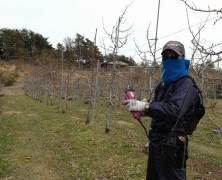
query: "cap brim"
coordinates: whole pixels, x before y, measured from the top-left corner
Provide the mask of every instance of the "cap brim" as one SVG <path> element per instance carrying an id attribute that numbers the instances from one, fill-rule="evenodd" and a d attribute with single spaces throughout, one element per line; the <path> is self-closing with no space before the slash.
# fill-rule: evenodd
<path id="1" fill-rule="evenodd" d="M 182 56 L 183 54 L 177 50 L 172 48 L 167 48 L 165 50 L 164 48 L 164 52 L 163 50 L 161 54 L 162 56 L 163 54 L 166 50 L 171 50 L 178 54 L 178 55 Z"/>

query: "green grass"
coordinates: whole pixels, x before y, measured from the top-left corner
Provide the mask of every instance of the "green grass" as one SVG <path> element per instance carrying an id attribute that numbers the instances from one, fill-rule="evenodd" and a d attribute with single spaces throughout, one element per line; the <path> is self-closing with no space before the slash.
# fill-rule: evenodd
<path id="1" fill-rule="evenodd" d="M 144 131 L 138 122 L 135 121 L 125 107 L 116 108 L 112 114 L 111 131 L 108 135 L 105 132 L 105 119 L 106 103 L 100 103 L 97 108 L 94 123 L 93 125 L 86 125 L 85 122 L 87 114 L 88 105 L 80 102 L 69 102 L 67 113 L 60 113 L 55 106 L 49 106 L 24 96 L 7 96 L 0 99 L 1 103 L 0 126 L 0 179 L 8 178 L 15 179 L 144 179 L 146 174 L 147 156 L 144 152 L 144 145 L 147 140 Z M 222 153 L 222 146 L 219 141 L 222 137 L 219 135 L 211 140 L 206 137 L 211 137 L 211 132 L 212 125 L 208 120 L 204 119 L 190 140 L 190 159 L 188 163 L 188 175 L 189 179 L 201 177 L 216 178 L 221 168 Z M 220 117 L 222 115 L 218 107 L 217 111 L 219 114 L 217 118 L 218 124 L 222 125 Z M 150 120 L 146 117 L 142 119 L 148 127 Z"/>
<path id="2" fill-rule="evenodd" d="M 190 171 L 191 176 L 189 177 L 204 177 L 207 179 L 221 179 L 222 169 L 222 133 L 215 134 L 213 130 L 218 129 L 215 125 L 216 124 L 220 126 L 221 129 L 222 125 L 222 110 L 221 112 L 222 105 L 222 101 L 218 101 L 217 105 L 214 109 L 214 114 L 211 109 L 208 109 L 209 105 L 206 105 L 206 113 L 203 119 L 202 118 L 200 122 L 198 125 L 197 129 L 194 133 L 190 139 L 189 148 L 190 158 L 191 156 L 190 165 L 190 169 L 194 168 L 196 170 L 194 171 Z M 210 117 L 214 122 L 210 121 L 208 117 Z M 197 167 L 192 167 L 195 166 Z"/>
<path id="3" fill-rule="evenodd" d="M 48 106 L 24 96 L 9 96 L 2 99 L 4 102 L 2 114 L 1 123 L 6 123 L 5 119 L 10 119 L 9 128 L 3 128 L 7 131 L 5 134 L 11 134 L 12 143 L 5 142 L 10 147 L 10 151 L 6 151 L 1 154 L 9 157 L 4 161 L 7 162 L 5 169 L 14 168 L 13 174 L 8 173 L 2 174 L 2 167 L 1 169 L 1 178 L 11 176 L 22 179 L 27 179 L 34 176 L 43 179 L 51 174 L 52 178 L 65 179 L 74 179 L 77 177 L 80 179 L 112 178 L 144 178 L 147 158 L 143 152 L 143 144 L 147 141 L 141 128 L 130 116 L 125 110 L 121 109 L 122 114 L 114 112 L 111 132 L 108 134 L 105 133 L 105 113 L 99 113 L 99 111 L 104 112 L 106 107 L 102 106 L 96 115 L 94 125 L 86 125 L 85 122 L 88 105 L 77 103 L 70 105 L 67 113 L 61 113 L 54 107 Z M 123 115 L 127 115 L 127 117 L 119 118 Z"/>
<path id="4" fill-rule="evenodd" d="M 7 160 L 8 159 L 7 155 L 10 150 L 13 143 L 12 138 L 8 130 L 10 130 L 9 129 L 11 125 L 12 120 L 9 118 L 2 118 L 0 122 L 0 177 L 6 177 L 9 173 L 10 175 L 11 170 L 10 166 Z"/>

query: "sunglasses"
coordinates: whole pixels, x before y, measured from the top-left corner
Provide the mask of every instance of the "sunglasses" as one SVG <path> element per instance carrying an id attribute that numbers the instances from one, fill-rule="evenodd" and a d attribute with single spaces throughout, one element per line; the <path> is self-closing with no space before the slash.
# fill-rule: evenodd
<path id="1" fill-rule="evenodd" d="M 174 55 L 170 55 L 164 54 L 163 56 L 162 54 L 162 59 L 165 60 L 170 58 L 171 59 L 175 60 L 179 58 L 179 55 L 175 54 Z"/>

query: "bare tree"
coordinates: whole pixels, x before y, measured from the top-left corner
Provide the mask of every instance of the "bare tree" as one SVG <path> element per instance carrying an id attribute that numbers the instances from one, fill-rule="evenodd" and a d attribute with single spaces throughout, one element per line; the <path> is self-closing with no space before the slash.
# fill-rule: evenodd
<path id="1" fill-rule="evenodd" d="M 158 71 L 160 66 L 157 61 L 156 54 L 157 49 L 156 49 L 158 37 L 158 28 L 159 22 L 160 4 L 160 0 L 158 2 L 157 18 L 155 38 L 150 38 L 150 34 L 149 36 L 150 30 L 149 32 L 150 26 L 152 24 L 149 24 L 147 31 L 146 37 L 148 44 L 148 50 L 146 51 L 141 51 L 139 47 L 135 42 L 135 44 L 137 51 L 138 54 L 141 59 L 148 68 L 147 67 L 147 72 L 149 76 L 149 80 L 147 85 L 148 87 L 149 88 L 145 88 L 149 90 L 147 96 L 147 97 L 151 98 L 152 95 L 154 90 L 155 84 L 156 83 L 154 79 L 154 77 L 158 77 L 157 74 Z M 147 56 L 148 55 L 152 58 L 148 59 L 147 60 Z M 160 79 L 159 77 L 158 79 Z M 149 93 L 149 97 L 148 95 Z"/>
<path id="2" fill-rule="evenodd" d="M 64 87 L 64 61 L 63 52 L 61 52 L 61 80 L 60 85 L 59 100 L 58 107 L 60 112 L 63 112 L 62 103 L 62 99 Z"/>
<path id="3" fill-rule="evenodd" d="M 195 46 L 196 51 L 199 51 L 202 55 L 204 58 L 209 56 L 211 57 L 215 56 L 216 57 L 213 63 L 215 63 L 222 60 L 221 56 L 222 54 L 222 49 L 221 51 L 218 47 L 222 45 L 222 42 L 217 43 L 213 43 L 210 45 L 206 46 L 204 40 L 201 40 L 201 36 L 200 35 L 202 30 L 205 28 L 206 24 L 209 20 L 209 15 L 210 13 L 214 13 L 218 15 L 216 20 L 215 20 L 214 24 L 215 26 L 217 22 L 222 19 L 222 8 L 218 10 L 216 9 L 210 9 L 210 5 L 207 10 L 201 9 L 200 9 L 194 4 L 192 5 L 188 4 L 187 0 L 181 0 L 188 8 L 194 11 L 202 13 L 208 13 L 208 17 L 206 19 L 200 26 L 197 32 L 195 34 L 193 31 L 190 25 L 189 21 L 188 10 L 187 13 L 188 24 L 189 26 L 190 32 L 193 38 L 192 41 L 194 48 Z M 220 50 L 217 50 L 218 49 Z"/>
<path id="4" fill-rule="evenodd" d="M 53 106 L 54 104 L 54 100 L 57 86 L 59 85 L 57 85 L 58 79 L 58 63 L 55 62 L 55 60 L 51 61 L 50 61 L 48 65 L 46 65 L 47 70 L 48 74 L 48 79 L 49 93 L 49 97 L 50 95 L 49 105 Z"/>
<path id="5" fill-rule="evenodd" d="M 146 95 L 146 97 L 150 98 L 153 93 L 155 85 L 160 78 L 162 78 L 158 76 L 160 68 L 160 63 L 159 65 L 155 53 L 155 47 L 156 41 L 152 42 L 157 38 L 150 38 L 149 32 L 150 24 L 147 30 L 146 39 L 147 39 L 148 47 L 146 51 L 142 51 L 136 43 L 135 41 L 135 45 L 137 50 L 137 52 L 140 58 L 144 64 L 147 74 L 147 76 L 149 79 L 145 88 L 146 89 L 148 89 Z"/>
<path id="6" fill-rule="evenodd" d="M 109 49 L 103 48 L 107 51 L 111 52 L 112 56 L 113 65 L 111 74 L 110 78 L 109 89 L 109 93 L 108 108 L 106 114 L 106 123 L 105 132 L 108 133 L 110 132 L 111 114 L 115 106 L 114 101 L 113 103 L 115 84 L 114 86 L 114 82 L 117 72 L 118 72 L 116 68 L 117 57 L 118 51 L 121 48 L 127 43 L 127 40 L 129 36 L 131 33 L 129 33 L 132 28 L 132 26 L 128 27 L 130 28 L 122 29 L 123 24 L 125 24 L 125 17 L 128 9 L 130 5 L 128 7 L 127 5 L 124 11 L 123 11 L 121 15 L 118 19 L 110 34 L 107 30 L 106 32 L 106 30 L 103 22 L 103 26 L 106 33 L 109 37 L 110 40 L 112 44 Z"/>
<path id="7" fill-rule="evenodd" d="M 189 27 L 189 30 L 192 36 L 192 40 L 191 41 L 193 45 L 192 51 L 193 49 L 192 59 L 191 57 L 192 63 L 191 63 L 193 70 L 193 72 L 200 78 L 201 86 L 200 86 L 206 97 L 210 88 L 212 88 L 213 92 L 211 96 L 211 99 L 213 95 L 213 102 L 211 102 L 210 108 L 212 109 L 213 115 L 214 113 L 214 109 L 217 103 L 216 100 L 216 85 L 220 85 L 222 81 L 222 78 L 219 77 L 220 71 L 219 64 L 222 60 L 222 51 L 220 47 L 222 44 L 222 42 L 214 43 L 209 44 L 211 45 L 207 45 L 206 41 L 202 36 L 202 32 L 206 27 L 207 22 L 210 20 L 209 15 L 213 13 L 218 15 L 217 16 L 215 22 L 214 20 L 214 25 L 216 25 L 222 18 L 222 8 L 220 9 L 211 9 L 209 5 L 207 9 L 201 9 L 197 7 L 194 3 L 190 4 L 187 0 L 181 0 L 187 7 L 186 14 L 187 12 L 187 19 Z M 190 24 L 190 18 L 188 13 L 188 9 L 196 12 L 203 13 L 208 13 L 208 15 L 205 21 L 200 24 L 199 28 L 195 32 Z M 213 119 L 206 115 L 207 119 L 211 121 L 215 128 L 212 133 L 221 134 L 222 132 L 221 127 L 214 122 Z M 217 70 L 216 72 L 214 68 L 212 71 L 209 71 L 210 67 L 214 67 L 215 64 L 217 64 Z M 208 85 L 205 84 L 208 83 Z M 206 100 L 208 99 L 207 97 Z"/>
<path id="8" fill-rule="evenodd" d="M 195 73 L 198 77 L 199 75 L 200 83 L 200 87 L 203 91 L 204 90 L 205 84 L 205 78 L 209 78 L 206 72 L 208 72 L 205 70 L 209 69 L 209 65 L 210 66 L 217 64 L 217 70 L 219 73 L 219 64 L 222 60 L 222 52 L 219 48 L 222 44 L 221 42 L 217 43 L 211 43 L 210 45 L 206 45 L 206 41 L 202 36 L 202 32 L 205 28 L 208 21 L 209 21 L 209 17 L 210 13 L 214 13 L 221 14 L 221 10 L 211 10 L 210 7 L 206 10 L 202 10 L 197 8 L 194 4 L 192 5 L 188 4 L 188 2 L 184 0 L 181 0 L 188 8 L 194 11 L 201 13 L 208 13 L 208 15 L 205 21 L 201 23 L 200 24 L 199 28 L 195 32 L 190 24 L 190 20 L 188 12 L 188 10 L 186 10 L 187 15 L 187 19 L 189 27 L 190 34 L 192 35 L 192 39 L 191 41 L 193 45 L 193 52 L 191 60 L 191 68 L 193 68 L 193 73 Z M 215 19 L 214 25 L 220 20 L 222 16 L 220 14 L 216 20 Z M 205 89 L 205 95 L 207 94 L 206 87 Z"/>
<path id="9" fill-rule="evenodd" d="M 95 112 L 97 99 L 98 93 L 98 88 L 99 74 L 100 62 L 98 58 L 96 60 L 96 54 L 95 50 L 96 44 L 97 32 L 97 28 L 96 31 L 94 41 L 94 45 L 92 51 L 92 56 L 91 60 L 92 62 L 96 62 L 96 67 L 94 68 L 92 68 L 91 79 L 91 83 L 89 82 L 90 95 L 90 99 L 89 108 L 86 121 L 86 124 L 93 123 L 94 121 Z"/>

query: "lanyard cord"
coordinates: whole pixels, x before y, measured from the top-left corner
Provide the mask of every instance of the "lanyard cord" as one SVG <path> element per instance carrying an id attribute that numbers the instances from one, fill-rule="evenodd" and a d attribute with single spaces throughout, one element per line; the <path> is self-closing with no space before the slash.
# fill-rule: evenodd
<path id="1" fill-rule="evenodd" d="M 189 87 L 189 89 L 188 89 L 183 101 L 182 107 L 180 111 L 179 115 L 174 126 L 173 126 L 171 131 L 163 140 L 156 144 L 152 142 L 149 138 L 149 136 L 146 128 L 142 122 L 141 119 L 138 120 L 140 124 L 141 124 L 145 131 L 147 137 L 150 142 L 153 146 L 158 146 L 162 144 L 174 131 L 174 130 L 176 127 L 179 121 L 179 120 L 181 117 L 184 107 L 187 97 L 188 93 L 189 95 L 190 90 L 193 85 L 192 83 Z"/>
<path id="2" fill-rule="evenodd" d="M 188 95 L 190 91 L 192 86 L 194 85 L 192 83 L 189 87 L 189 88 L 186 94 L 183 102 L 182 107 L 180 111 L 180 113 L 174 126 L 173 127 L 171 132 L 173 132 L 177 125 L 180 119 L 183 112 L 184 106 L 187 98 L 187 94 Z"/>

